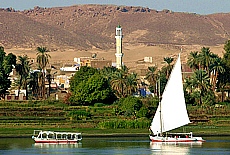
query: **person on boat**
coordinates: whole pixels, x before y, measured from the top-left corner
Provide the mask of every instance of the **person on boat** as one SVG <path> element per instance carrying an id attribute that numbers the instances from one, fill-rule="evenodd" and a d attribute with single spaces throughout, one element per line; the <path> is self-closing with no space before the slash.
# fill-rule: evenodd
<path id="1" fill-rule="evenodd" d="M 190 138 L 193 138 L 192 132 L 190 132 Z"/>
<path id="2" fill-rule="evenodd" d="M 157 130 L 157 137 L 160 136 L 162 136 Z"/>

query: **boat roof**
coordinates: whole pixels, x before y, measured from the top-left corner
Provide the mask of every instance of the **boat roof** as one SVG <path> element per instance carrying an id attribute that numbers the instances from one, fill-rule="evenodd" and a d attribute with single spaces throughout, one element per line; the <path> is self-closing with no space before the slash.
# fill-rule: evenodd
<path id="1" fill-rule="evenodd" d="M 36 132 L 40 132 L 50 134 L 50 133 L 53 134 L 73 134 L 71 135 L 75 134 L 79 135 L 82 133 L 76 132 L 65 132 L 57 131 L 59 132 L 53 131 L 48 131 L 38 130 L 34 130 L 34 134 Z"/>

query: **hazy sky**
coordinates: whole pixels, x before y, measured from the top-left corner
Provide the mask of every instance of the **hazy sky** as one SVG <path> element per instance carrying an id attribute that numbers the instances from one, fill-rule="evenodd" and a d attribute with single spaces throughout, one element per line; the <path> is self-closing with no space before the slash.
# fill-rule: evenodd
<path id="1" fill-rule="evenodd" d="M 0 8 L 6 8 L 11 7 L 17 10 L 25 10 L 32 9 L 35 7 L 33 6 L 47 7 L 68 6 L 82 4 L 112 4 L 117 5 L 136 6 L 140 6 L 147 7 L 153 9 L 159 10 L 167 9 L 171 10 L 175 12 L 187 12 L 201 14 L 208 14 L 226 12 L 224 13 L 230 12 L 230 0 L 0 0 Z"/>

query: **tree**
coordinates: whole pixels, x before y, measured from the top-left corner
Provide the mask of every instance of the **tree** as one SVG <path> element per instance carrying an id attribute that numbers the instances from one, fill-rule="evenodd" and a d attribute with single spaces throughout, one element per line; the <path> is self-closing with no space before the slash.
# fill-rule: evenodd
<path id="1" fill-rule="evenodd" d="M 227 42 L 226 40 L 224 47 L 225 53 L 223 53 L 223 57 L 222 62 L 224 66 L 224 70 L 225 70 L 222 74 L 221 71 L 218 77 L 217 84 L 217 85 L 220 90 L 222 93 L 222 101 L 224 101 L 224 92 L 227 91 L 228 91 L 229 94 L 230 84 L 230 40 L 228 40 Z"/>
<path id="2" fill-rule="evenodd" d="M 216 57 L 214 60 L 214 62 L 215 63 L 211 64 L 210 68 L 211 72 L 211 76 L 210 74 L 211 78 L 212 90 L 215 91 L 216 87 L 217 80 L 219 73 L 224 73 L 225 71 L 224 64 L 222 60 L 222 59 L 217 56 Z"/>
<path id="3" fill-rule="evenodd" d="M 26 99 L 28 99 L 28 92 L 27 87 L 30 70 L 30 67 L 29 60 L 27 56 L 28 55 L 23 55 L 25 56 L 18 56 L 18 62 L 15 67 L 16 70 L 18 75 L 19 75 L 19 80 L 18 93 L 18 97 L 20 92 L 21 87 L 26 90 Z"/>
<path id="4" fill-rule="evenodd" d="M 201 66 L 203 70 L 206 70 L 208 75 L 210 76 L 210 66 L 213 62 L 213 53 L 211 53 L 210 49 L 205 47 L 204 46 L 201 50 L 200 57 Z"/>
<path id="5" fill-rule="evenodd" d="M 138 78 L 137 80 L 137 74 L 133 73 L 129 74 L 128 74 L 126 78 L 127 78 L 126 91 L 127 95 L 131 95 L 135 93 L 135 91 L 136 93 L 138 88 L 137 87 L 137 82 Z"/>
<path id="6" fill-rule="evenodd" d="M 217 87 L 221 93 L 221 100 L 223 103 L 224 99 L 224 92 L 227 90 L 229 90 L 230 80 L 230 69 L 227 69 L 226 65 L 224 68 L 225 68 L 225 72 L 219 74 L 218 76 Z"/>
<path id="7" fill-rule="evenodd" d="M 38 96 L 39 90 L 39 76 L 40 72 L 31 72 L 29 78 L 28 84 L 29 86 L 32 90 L 32 95 L 34 96 L 35 95 L 37 100 Z"/>
<path id="8" fill-rule="evenodd" d="M 190 52 L 189 56 L 188 57 L 188 61 L 187 62 L 188 66 L 194 70 L 201 68 L 200 67 L 200 60 L 199 62 L 200 57 L 198 53 L 198 51 L 194 51 L 196 52 Z"/>
<path id="9" fill-rule="evenodd" d="M 9 78 L 9 75 L 16 63 L 16 56 L 14 54 L 10 53 L 6 56 L 6 53 L 4 51 L 4 47 L 0 46 L 0 97 L 4 98 L 6 93 L 8 89 L 9 87 L 10 89 L 11 82 Z"/>
<path id="10" fill-rule="evenodd" d="M 184 85 L 184 90 L 188 92 L 189 94 L 193 92 L 193 88 L 194 82 L 193 84 L 194 80 L 192 80 L 189 76 L 187 79 L 186 77 L 183 87 Z"/>
<path id="11" fill-rule="evenodd" d="M 109 82 L 110 82 L 111 87 L 113 90 L 117 98 L 123 98 L 133 94 L 137 91 L 137 79 L 137 74 L 133 73 L 129 73 L 129 69 L 125 66 L 122 66 L 122 69 L 116 71 L 112 74 L 111 75 Z"/>
<path id="12" fill-rule="evenodd" d="M 102 77 L 104 76 L 98 73 L 95 73 L 95 74 L 88 78 L 89 79 L 84 80 L 76 86 L 75 91 L 72 98 L 78 105 L 93 105 L 96 103 L 107 103 L 108 105 L 108 102 L 112 103 L 114 98 L 114 96 L 109 84 L 106 78 Z"/>
<path id="13" fill-rule="evenodd" d="M 166 73 L 166 78 L 169 79 L 170 74 L 172 70 L 172 66 L 171 63 L 172 63 L 174 59 L 170 57 L 165 57 L 164 60 L 165 63 L 166 61 L 167 65 L 165 69 Z"/>
<path id="14" fill-rule="evenodd" d="M 136 119 L 136 113 L 140 110 L 143 105 L 142 101 L 140 99 L 133 96 L 129 96 L 129 97 L 119 99 L 118 104 L 118 108 L 120 112 L 121 113 L 125 115 L 126 116 L 134 116 Z"/>
<path id="15" fill-rule="evenodd" d="M 96 73 L 98 73 L 98 70 L 94 68 L 85 66 L 82 66 L 79 71 L 77 71 L 71 79 L 70 82 L 70 90 L 73 94 L 75 92 L 76 88 L 78 85 L 79 84 L 83 81 L 86 80 L 86 81 L 92 76 Z"/>
<path id="16" fill-rule="evenodd" d="M 42 93 L 42 96 L 44 99 L 45 95 L 45 70 L 48 63 L 49 65 L 49 58 L 50 58 L 52 57 L 48 54 L 46 53 L 50 51 L 45 47 L 37 47 L 37 62 L 39 66 L 40 69 L 41 67 L 42 77 L 42 87 L 41 85 L 42 91 L 41 89 Z"/>
<path id="17" fill-rule="evenodd" d="M 193 75 L 192 78 L 193 82 L 192 80 L 193 86 L 193 93 L 191 94 L 197 94 L 194 97 L 199 99 L 199 105 L 203 105 L 205 97 L 206 94 L 211 90 L 211 86 L 209 82 L 209 77 L 206 71 L 202 70 L 196 70 Z"/>
<path id="18" fill-rule="evenodd" d="M 127 82 L 126 75 L 123 75 L 125 74 L 119 71 L 117 72 L 115 72 L 112 76 L 110 81 L 111 87 L 114 91 L 115 94 L 117 98 L 122 98 L 127 96 L 127 95 L 125 91 Z"/>
<path id="19" fill-rule="evenodd" d="M 48 84 L 48 98 L 50 96 L 51 90 L 51 84 L 52 78 L 51 73 L 51 69 L 47 69 L 46 80 L 47 78 Z"/>
<path id="20" fill-rule="evenodd" d="M 110 103 L 114 101 L 115 97 L 111 88 L 107 77 L 96 69 L 91 67 L 90 67 L 85 66 L 81 67 L 79 71 L 77 71 L 70 81 L 70 87 L 71 95 L 68 101 L 72 103 L 72 104 L 76 103 L 82 105 L 92 105 L 97 102 L 101 102 L 105 103 L 110 102 Z"/>
<path id="21" fill-rule="evenodd" d="M 156 89 L 157 77 L 158 79 L 157 70 L 157 66 L 151 66 L 153 67 L 148 67 L 148 71 L 146 75 L 146 78 L 144 79 L 148 80 L 149 84 L 150 84 L 149 89 L 152 89 L 149 91 L 156 93 L 157 92 Z"/>
<path id="22" fill-rule="evenodd" d="M 223 53 L 223 61 L 226 65 L 227 68 L 230 68 L 230 40 L 226 41 L 226 42 L 224 46 L 225 53 Z"/>
<path id="23" fill-rule="evenodd" d="M 114 67 L 105 67 L 101 70 L 100 71 L 100 72 L 106 79 L 110 81 L 113 74 L 118 71 L 118 69 Z"/>

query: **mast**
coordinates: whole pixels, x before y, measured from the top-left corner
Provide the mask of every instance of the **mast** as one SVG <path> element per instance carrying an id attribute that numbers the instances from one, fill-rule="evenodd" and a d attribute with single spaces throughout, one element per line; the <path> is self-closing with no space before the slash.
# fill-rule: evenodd
<path id="1" fill-rule="evenodd" d="M 163 124 L 162 119 L 162 115 L 161 108 L 161 104 L 160 91 L 160 75 L 159 77 L 158 90 L 159 98 L 160 112 L 159 110 L 160 114 L 160 133 L 162 136 L 162 131 L 163 127 L 161 126 L 163 126 L 162 122 Z"/>

